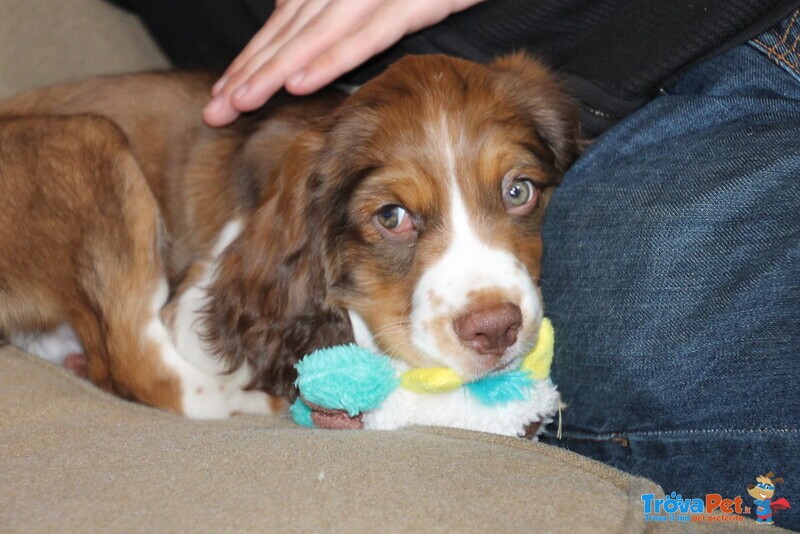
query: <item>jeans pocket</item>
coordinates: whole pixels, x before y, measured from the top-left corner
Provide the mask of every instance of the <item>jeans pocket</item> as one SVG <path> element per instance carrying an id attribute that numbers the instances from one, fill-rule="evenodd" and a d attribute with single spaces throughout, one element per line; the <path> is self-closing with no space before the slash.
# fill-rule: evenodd
<path id="1" fill-rule="evenodd" d="M 751 40 L 750 44 L 790 74 L 796 81 L 800 83 L 800 9 L 769 30 Z"/>

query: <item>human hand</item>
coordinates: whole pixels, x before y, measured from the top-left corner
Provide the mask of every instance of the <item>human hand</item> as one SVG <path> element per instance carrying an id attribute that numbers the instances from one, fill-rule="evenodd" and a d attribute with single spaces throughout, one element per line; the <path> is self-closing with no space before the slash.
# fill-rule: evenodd
<path id="1" fill-rule="evenodd" d="M 212 89 L 213 98 L 203 110 L 204 121 L 211 126 L 224 126 L 234 121 L 240 113 L 253 110 L 261 106 L 282 87 L 293 94 L 302 95 L 315 91 L 392 45 L 404 36 L 440 22 L 451 14 L 475 5 L 482 0 L 276 0 L 276 10 L 233 62 Z"/>

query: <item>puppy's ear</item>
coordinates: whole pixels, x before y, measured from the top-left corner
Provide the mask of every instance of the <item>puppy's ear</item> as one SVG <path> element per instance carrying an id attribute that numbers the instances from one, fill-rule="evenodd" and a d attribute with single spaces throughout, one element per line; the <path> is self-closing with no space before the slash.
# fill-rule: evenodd
<path id="1" fill-rule="evenodd" d="M 516 103 L 531 120 L 534 128 L 538 135 L 552 153 L 555 169 L 559 174 L 563 174 L 579 155 L 583 144 L 580 139 L 579 111 L 576 102 L 571 99 L 561 85 L 549 71 L 540 63 L 524 53 L 517 53 L 496 59 L 491 65 L 499 74 L 500 89 L 511 101 Z"/>
<path id="2" fill-rule="evenodd" d="M 354 341 L 347 311 L 329 302 L 328 295 L 332 248 L 324 243 L 329 234 L 324 229 L 334 211 L 324 206 L 325 199 L 332 197 L 321 189 L 330 186 L 315 169 L 322 142 L 321 135 L 309 132 L 301 135 L 289 150 L 276 180 L 266 185 L 262 202 L 250 218 L 242 233 L 226 250 L 221 259 L 215 280 L 210 289 L 204 324 L 206 338 L 218 355 L 225 360 L 232 372 L 247 363 L 253 371 L 253 378 L 248 387 L 265 390 L 270 394 L 294 398 L 295 363 L 306 354 L 318 348 Z"/>

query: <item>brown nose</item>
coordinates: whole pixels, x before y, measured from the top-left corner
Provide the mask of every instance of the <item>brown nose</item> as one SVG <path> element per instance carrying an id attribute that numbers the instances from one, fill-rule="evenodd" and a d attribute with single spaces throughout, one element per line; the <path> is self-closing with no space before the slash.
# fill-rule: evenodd
<path id="1" fill-rule="evenodd" d="M 501 303 L 470 311 L 459 317 L 453 323 L 456 334 L 466 346 L 481 354 L 501 357 L 506 349 L 515 343 L 522 321 L 521 309 L 516 305 L 509 303 Z"/>

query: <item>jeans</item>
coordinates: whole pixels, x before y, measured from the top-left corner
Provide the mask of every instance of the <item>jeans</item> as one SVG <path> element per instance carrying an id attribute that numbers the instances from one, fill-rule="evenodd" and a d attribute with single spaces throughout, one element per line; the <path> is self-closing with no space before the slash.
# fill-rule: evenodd
<path id="1" fill-rule="evenodd" d="M 575 164 L 551 199 L 544 227 L 545 252 L 542 285 L 547 314 L 554 322 L 557 341 L 552 374 L 568 406 L 563 412 L 563 436 L 559 441 L 554 424 L 547 428 L 545 440 L 659 483 L 667 493 L 674 491 L 689 499 L 716 492 L 729 499 L 741 495 L 753 518 L 756 510 L 746 485 L 771 470 L 786 481 L 777 485 L 774 498 L 787 497 L 793 508 L 774 515 L 776 525 L 800 530 L 800 207 L 800 20 L 795 16 L 752 42 L 689 69 L 670 89 L 599 138 Z"/>

